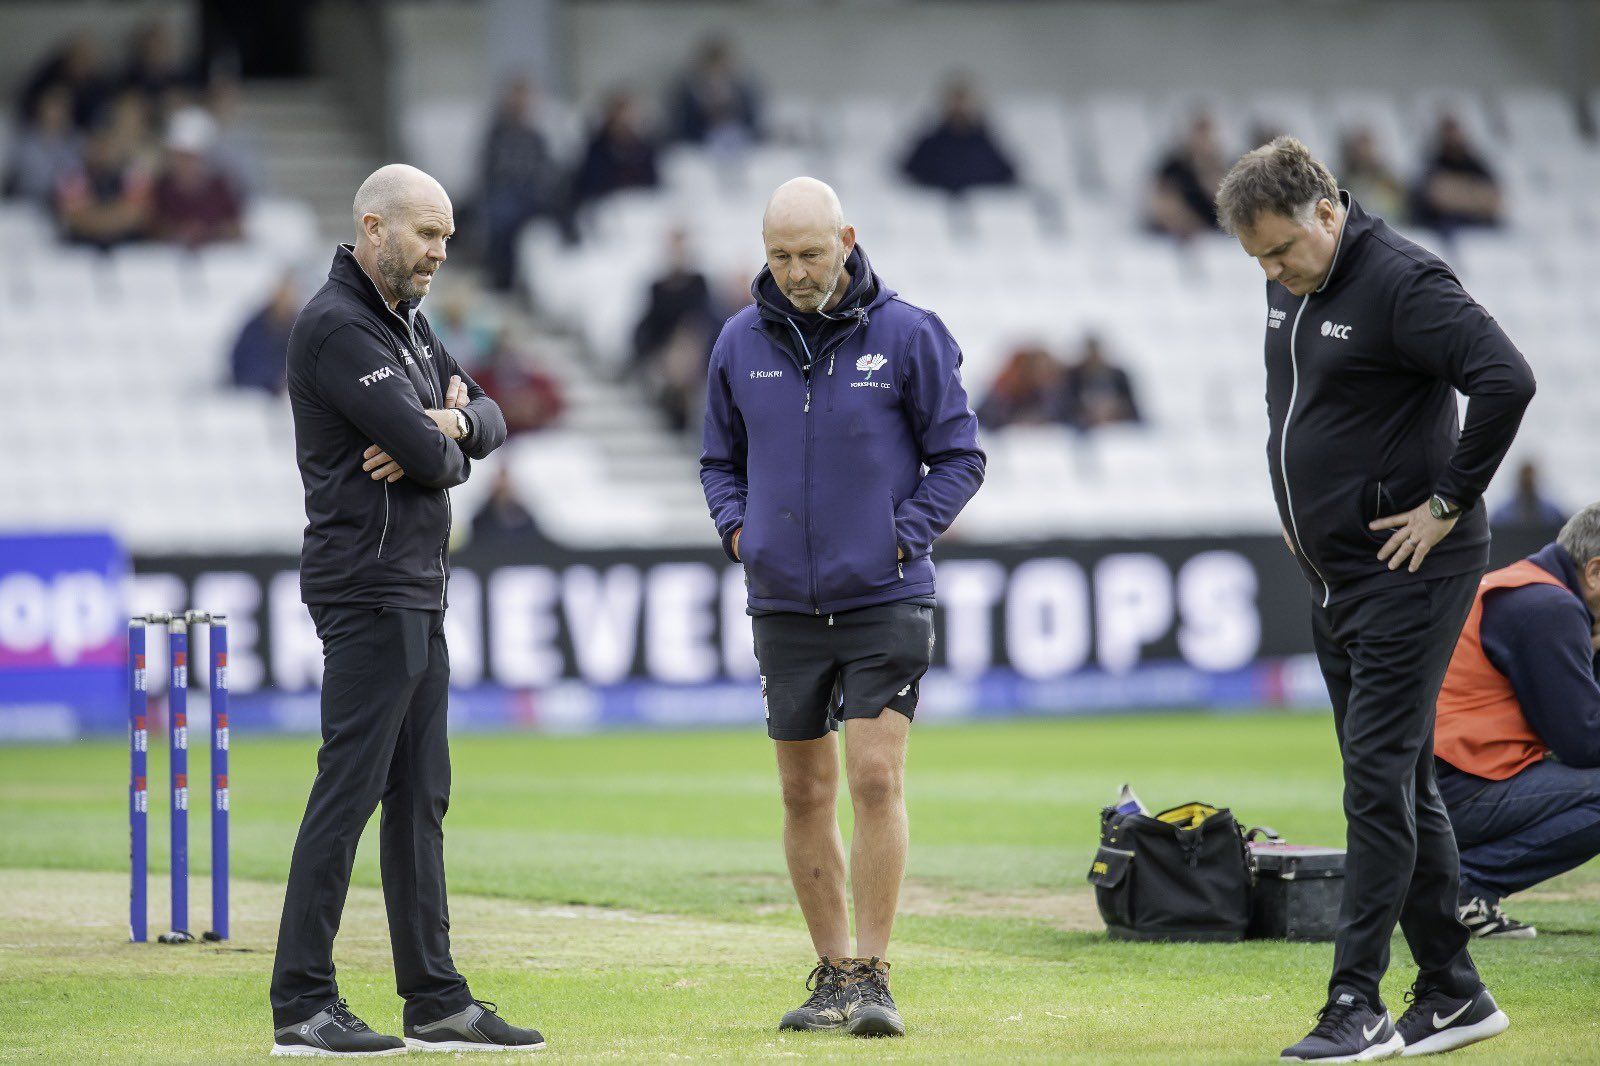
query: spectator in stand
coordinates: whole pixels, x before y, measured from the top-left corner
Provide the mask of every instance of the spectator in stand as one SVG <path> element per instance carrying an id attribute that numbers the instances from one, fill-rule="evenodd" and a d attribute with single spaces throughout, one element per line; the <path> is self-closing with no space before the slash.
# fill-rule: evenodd
<path id="1" fill-rule="evenodd" d="M 59 229 L 65 239 L 105 249 L 147 237 L 151 219 L 151 180 L 147 169 L 136 159 L 137 144 L 131 143 L 124 124 L 106 122 L 89 137 L 81 162 L 62 176 L 54 200 Z"/>
<path id="2" fill-rule="evenodd" d="M 156 19 L 144 24 L 135 31 L 130 42 L 128 62 L 119 80 L 119 90 L 138 92 L 144 96 L 153 114 L 162 117 L 170 116 L 204 85 L 198 65 L 184 61 L 170 26 L 163 20 Z"/>
<path id="3" fill-rule="evenodd" d="M 698 401 L 702 398 L 709 350 L 722 321 L 715 312 L 708 280 L 692 263 L 687 236 L 681 229 L 669 234 L 666 271 L 651 284 L 645 312 L 635 327 L 632 368 L 642 373 L 675 430 L 682 432 L 699 417 Z"/>
<path id="4" fill-rule="evenodd" d="M 1459 228 L 1499 226 L 1502 213 L 1502 197 L 1494 176 L 1457 119 L 1447 115 L 1439 121 L 1433 150 L 1413 194 L 1413 222 L 1448 235 Z"/>
<path id="5" fill-rule="evenodd" d="M 487 355 L 485 368 L 473 376 L 479 385 L 497 401 L 504 416 L 508 433 L 512 435 L 544 429 L 558 420 L 564 407 L 561 391 L 553 378 L 534 367 L 532 358 L 518 347 L 510 328 L 502 328 L 496 336 L 493 346 Z"/>
<path id="6" fill-rule="evenodd" d="M 957 78 L 947 83 L 938 121 L 919 137 L 902 168 L 913 183 L 952 194 L 960 194 L 974 187 L 1015 185 L 1018 181 L 1014 167 L 991 133 L 974 89 L 965 78 Z"/>
<path id="7" fill-rule="evenodd" d="M 995 430 L 1014 425 L 1042 425 L 1064 422 L 1061 393 L 1065 368 L 1040 344 L 1028 344 L 1014 351 L 996 377 L 977 412 L 980 425 L 986 430 Z"/>
<path id="8" fill-rule="evenodd" d="M 1491 514 L 1490 523 L 1492 528 L 1557 528 L 1566 522 L 1567 516 L 1561 508 L 1544 494 L 1540 484 L 1540 472 L 1534 461 L 1524 461 L 1518 468 L 1514 495 Z"/>
<path id="9" fill-rule="evenodd" d="M 531 512 L 518 496 L 507 467 L 501 466 L 494 475 L 490 494 L 471 520 L 471 544 L 475 547 L 511 547 L 528 544 L 529 540 L 540 537 L 539 528 Z"/>
<path id="10" fill-rule="evenodd" d="M 62 179 L 78 166 L 82 151 L 81 138 L 73 125 L 71 93 L 64 85 L 55 85 L 39 96 L 34 111 L 20 127 L 12 142 L 9 165 L 4 182 L 4 194 L 45 206 L 49 205 Z"/>
<path id="11" fill-rule="evenodd" d="M 606 102 L 601 123 L 592 134 L 574 182 L 573 197 L 575 207 L 585 205 L 623 189 L 655 187 L 659 184 L 656 143 L 644 128 L 636 100 L 625 91 L 613 92 Z"/>
<path id="12" fill-rule="evenodd" d="M 712 38 L 704 44 L 676 89 L 674 105 L 675 135 L 680 140 L 715 148 L 738 148 L 760 139 L 760 101 L 753 80 L 737 66 L 730 43 L 724 38 Z"/>
<path id="13" fill-rule="evenodd" d="M 261 156 L 255 132 L 241 117 L 239 106 L 240 92 L 238 82 L 230 77 L 216 77 L 205 92 L 205 105 L 215 124 L 215 138 L 211 154 L 213 162 L 228 178 L 246 200 L 257 191 Z"/>
<path id="14" fill-rule="evenodd" d="M 176 242 L 190 248 L 220 241 L 237 240 L 241 236 L 242 198 L 228 176 L 212 162 L 210 155 L 216 136 L 214 120 L 201 108 L 190 107 L 173 114 L 166 139 L 166 160 L 154 190 L 154 234 L 158 239 Z"/>
<path id="15" fill-rule="evenodd" d="M 1383 157 L 1376 137 L 1369 128 L 1359 127 L 1347 132 L 1342 139 L 1340 179 L 1342 184 L 1365 209 L 1381 216 L 1393 224 L 1404 224 L 1407 219 L 1407 193 L 1404 185 Z"/>
<path id="16" fill-rule="evenodd" d="M 80 132 L 89 130 L 99 124 L 104 109 L 110 98 L 110 84 L 103 67 L 98 45 L 93 35 L 86 32 L 75 36 L 43 62 L 26 81 L 19 97 L 18 114 L 24 121 L 38 110 L 39 99 L 54 90 L 64 89 L 70 98 L 73 124 Z"/>
<path id="17" fill-rule="evenodd" d="M 1080 360 L 1065 371 L 1062 386 L 1062 403 L 1066 420 L 1085 432 L 1110 424 L 1142 422 L 1129 373 L 1107 359 L 1102 341 L 1096 334 L 1090 333 L 1084 339 Z"/>
<path id="18" fill-rule="evenodd" d="M 480 157 L 480 183 L 485 255 L 490 287 L 502 291 L 510 289 L 515 279 L 517 238 L 525 225 L 535 218 L 556 216 L 560 213 L 563 177 L 548 140 L 537 119 L 537 99 L 527 79 L 516 78 L 506 84 L 487 134 Z"/>
<path id="19" fill-rule="evenodd" d="M 1218 141 L 1214 122 L 1208 114 L 1200 113 L 1193 118 L 1183 142 L 1161 159 L 1153 177 L 1147 204 L 1147 226 L 1154 232 L 1182 240 L 1219 230 L 1213 199 L 1228 167 Z"/>
<path id="20" fill-rule="evenodd" d="M 461 366 L 471 374 L 475 374 L 485 365 L 487 357 L 495 344 L 495 331 L 492 323 L 476 311 L 467 291 L 458 288 L 450 290 L 434 304 L 430 304 L 430 324 L 441 344 Z"/>
<path id="21" fill-rule="evenodd" d="M 301 306 L 299 288 L 292 272 L 285 272 L 274 289 L 267 304 L 246 322 L 235 341 L 230 358 L 233 386 L 240 388 L 255 388 L 276 396 L 286 391 L 286 364 L 289 336 Z"/>

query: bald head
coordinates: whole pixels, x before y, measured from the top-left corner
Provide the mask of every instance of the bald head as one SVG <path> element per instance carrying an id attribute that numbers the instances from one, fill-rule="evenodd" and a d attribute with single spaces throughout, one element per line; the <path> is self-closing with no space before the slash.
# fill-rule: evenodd
<path id="1" fill-rule="evenodd" d="M 833 189 L 815 178 L 797 177 L 781 185 L 772 195 L 763 217 L 763 238 L 768 266 L 781 292 L 798 311 L 809 313 L 833 309 L 848 289 L 845 265 L 855 244 L 855 229 L 845 224 L 841 204 Z"/>
<path id="2" fill-rule="evenodd" d="M 427 294 L 433 275 L 446 259 L 446 243 L 454 232 L 453 207 L 443 187 L 428 174 L 407 164 L 389 164 L 372 173 L 358 189 L 352 207 L 357 236 L 355 256 L 392 306 L 399 301 L 418 299 Z"/>
<path id="3" fill-rule="evenodd" d="M 794 178 L 780 185 L 770 198 L 763 217 L 763 232 L 827 229 L 838 231 L 844 227 L 844 217 L 839 199 L 831 187 L 818 179 L 803 176 Z"/>
<path id="4" fill-rule="evenodd" d="M 452 213 L 451 203 L 442 186 L 430 175 L 416 167 L 400 163 L 393 163 L 381 167 L 368 176 L 358 189 L 353 202 L 353 219 L 358 233 L 364 229 L 363 217 L 370 214 L 392 221 L 397 221 L 418 208 L 425 206 L 441 209 L 447 215 Z"/>

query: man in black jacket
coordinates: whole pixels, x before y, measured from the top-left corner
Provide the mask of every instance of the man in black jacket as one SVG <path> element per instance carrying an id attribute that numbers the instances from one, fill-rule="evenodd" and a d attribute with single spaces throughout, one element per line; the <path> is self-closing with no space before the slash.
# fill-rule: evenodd
<path id="1" fill-rule="evenodd" d="M 446 731 L 449 664 L 443 628 L 451 515 L 448 489 L 467 480 L 471 459 L 481 459 L 504 442 L 507 430 L 498 406 L 455 364 L 418 310 L 454 230 L 451 203 L 436 180 L 398 163 L 379 169 L 364 182 L 355 198 L 356 244 L 337 249 L 328 281 L 301 311 L 289 339 L 288 380 L 308 519 L 301 560 L 302 592 L 323 643 L 322 736 L 318 768 L 291 862 L 270 995 L 275 1020 L 274 1055 L 394 1055 L 411 1047 L 429 1050 L 543 1047 L 539 1033 L 509 1025 L 473 997 L 450 957 L 442 837 L 451 777 Z M 359 837 L 381 800 L 380 857 L 398 990 L 405 1001 L 405 1041 L 375 1033 L 346 1009 L 335 984 L 332 951 Z"/>
<path id="2" fill-rule="evenodd" d="M 1435 782 L 1432 749 L 1435 699 L 1488 557 L 1489 531 L 1481 496 L 1510 445 L 1535 388 L 1531 371 L 1495 321 L 1467 295 L 1446 263 L 1364 212 L 1299 141 L 1283 136 L 1241 158 L 1221 183 L 1217 216 L 1267 274 L 1266 359 L 1270 471 L 1286 538 L 1312 588 L 1314 645 L 1332 700 L 1344 770 L 1348 844 L 1345 888 L 1328 997 L 1315 1029 L 1282 1056 L 1294 1061 L 1349 1060 L 1443 1051 L 1495 1035 L 1509 1024 L 1482 983 L 1466 949 L 1470 934 L 1457 918 L 1458 855 L 1446 809 Z M 1393 1024 L 1378 994 L 1397 920 L 1420 970 L 1407 1012 Z M 1464 426 L 1458 426 L 1456 390 L 1470 397 Z"/>

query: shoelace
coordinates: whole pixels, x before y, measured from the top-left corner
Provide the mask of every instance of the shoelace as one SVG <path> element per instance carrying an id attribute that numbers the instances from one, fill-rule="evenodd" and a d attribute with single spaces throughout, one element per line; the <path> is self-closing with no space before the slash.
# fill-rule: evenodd
<path id="1" fill-rule="evenodd" d="M 864 972 L 856 981 L 856 990 L 862 1002 L 882 1006 L 892 1006 L 886 975 L 879 971 L 872 969 Z"/>
<path id="2" fill-rule="evenodd" d="M 1403 999 L 1408 1005 L 1398 1024 L 1404 1024 L 1406 1020 L 1418 1012 L 1420 1004 L 1436 990 L 1418 978 L 1404 995 Z"/>
<path id="3" fill-rule="evenodd" d="M 498 1015 L 497 1005 L 493 1001 L 474 1000 L 475 1003 L 489 1013 Z"/>
<path id="4" fill-rule="evenodd" d="M 836 993 L 844 972 L 824 961 L 820 961 L 807 978 L 806 987 L 811 994 L 803 1005 L 804 1009 L 817 1009 L 827 1004 Z"/>
<path id="5" fill-rule="evenodd" d="M 351 1012 L 345 999 L 341 998 L 330 1010 L 332 1016 L 347 1028 L 354 1032 L 368 1031 L 369 1026 Z"/>
<path id="6" fill-rule="evenodd" d="M 1339 1034 L 1348 1024 L 1355 1009 L 1355 1004 L 1331 1003 L 1318 1012 L 1318 1021 L 1310 1035 L 1332 1038 Z"/>

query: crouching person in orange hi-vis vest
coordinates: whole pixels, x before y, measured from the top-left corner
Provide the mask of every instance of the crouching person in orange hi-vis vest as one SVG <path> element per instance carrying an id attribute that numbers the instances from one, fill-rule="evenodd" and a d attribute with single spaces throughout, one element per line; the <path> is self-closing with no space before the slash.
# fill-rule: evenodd
<path id="1" fill-rule="evenodd" d="M 1501 899 L 1583 864 L 1600 853 L 1600 622 L 1600 505 L 1590 505 L 1566 523 L 1556 541 L 1529 557 L 1483 577 L 1438 698 L 1435 737 L 1438 785 L 1447 806 L 1460 851 L 1460 917 L 1477 937 L 1534 938 L 1535 928 L 1512 919 L 1501 908 Z"/>

